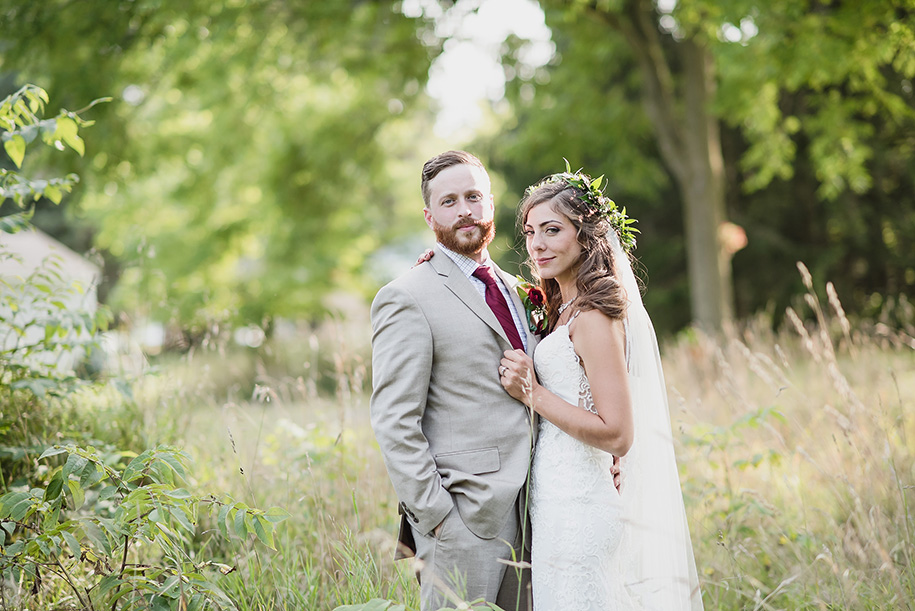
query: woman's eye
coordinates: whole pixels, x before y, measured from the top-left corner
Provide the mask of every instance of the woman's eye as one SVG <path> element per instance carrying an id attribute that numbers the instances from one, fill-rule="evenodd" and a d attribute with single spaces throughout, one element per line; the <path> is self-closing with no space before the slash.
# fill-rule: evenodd
<path id="1" fill-rule="evenodd" d="M 532 237 L 534 234 L 533 230 L 526 230 L 522 232 L 523 234 L 524 235 L 528 237 Z"/>

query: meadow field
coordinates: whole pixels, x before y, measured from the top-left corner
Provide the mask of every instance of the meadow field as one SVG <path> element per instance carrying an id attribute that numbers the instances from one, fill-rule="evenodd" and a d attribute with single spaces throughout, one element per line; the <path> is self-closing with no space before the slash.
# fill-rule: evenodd
<path id="1" fill-rule="evenodd" d="M 915 331 L 910 324 L 849 323 L 835 298 L 817 300 L 811 284 L 806 302 L 790 312 L 778 333 L 763 316 L 717 339 L 689 331 L 661 344 L 680 472 L 706 609 L 903 609 L 915 606 L 915 520 L 910 506 L 915 478 Z M 240 350 L 218 334 L 188 353 L 155 358 L 149 371 L 130 381 L 130 399 L 112 390 L 96 393 L 90 401 L 61 407 L 62 435 L 82 426 L 84 438 L 143 448 L 170 443 L 190 456 L 186 487 L 197 494 L 226 494 L 255 508 L 282 507 L 290 516 L 277 527 L 274 550 L 257 542 L 256 537 L 219 537 L 212 514 L 202 512 L 187 545 L 195 561 L 212 560 L 225 568 L 215 581 L 237 609 L 329 610 L 376 600 L 375 609 L 418 609 L 418 589 L 407 564 L 391 561 L 397 522 L 396 502 L 369 425 L 370 343 L 368 318 L 357 317 L 275 338 L 257 350 Z M 64 584 L 46 577 L 41 588 L 28 595 L 6 579 L 3 609 L 78 609 Z M 894 306 L 905 315 L 912 306 L 903 300 Z"/>

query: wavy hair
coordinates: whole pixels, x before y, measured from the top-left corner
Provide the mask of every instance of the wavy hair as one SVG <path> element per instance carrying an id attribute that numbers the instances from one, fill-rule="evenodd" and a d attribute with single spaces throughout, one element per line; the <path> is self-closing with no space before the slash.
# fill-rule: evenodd
<path id="1" fill-rule="evenodd" d="M 543 181 L 527 191 L 519 206 L 518 223 L 523 228 L 531 209 L 538 205 L 547 204 L 568 218 L 576 228 L 578 242 L 581 247 L 581 253 L 577 266 L 576 286 L 578 291 L 577 308 L 581 310 L 597 310 L 614 320 L 622 319 L 626 314 L 627 296 L 614 266 L 618 264 L 630 264 L 629 260 L 616 262 L 610 241 L 610 232 L 616 232 L 606 218 L 593 209 L 584 196 L 585 192 L 563 180 Z M 527 264 L 546 295 L 547 331 L 553 331 L 559 318 L 558 309 L 562 301 L 559 285 L 555 279 L 540 279 L 535 266 L 528 257 Z"/>

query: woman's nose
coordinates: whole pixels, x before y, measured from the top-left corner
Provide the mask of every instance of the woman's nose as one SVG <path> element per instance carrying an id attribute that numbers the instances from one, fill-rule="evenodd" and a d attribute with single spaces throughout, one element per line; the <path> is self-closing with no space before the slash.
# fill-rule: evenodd
<path id="1" fill-rule="evenodd" d="M 539 251 L 543 249 L 543 243 L 540 234 L 536 233 L 531 237 L 530 245 L 532 250 Z"/>

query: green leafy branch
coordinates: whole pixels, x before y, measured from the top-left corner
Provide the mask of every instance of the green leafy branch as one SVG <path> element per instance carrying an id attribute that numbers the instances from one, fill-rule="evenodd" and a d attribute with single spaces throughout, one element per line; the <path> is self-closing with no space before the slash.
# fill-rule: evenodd
<path id="1" fill-rule="evenodd" d="M 68 286 L 58 258 L 50 257 L 25 278 L 8 277 L 0 279 L 0 402 L 9 404 L 17 393 L 28 391 L 39 401 L 49 396 L 62 397 L 85 385 L 85 381 L 57 366 L 64 355 L 83 352 L 87 355 L 98 349 L 98 333 L 107 330 L 111 311 L 102 305 L 94 311 L 68 306 L 85 289 L 75 284 Z M 0 249 L 0 258 L 18 258 Z"/>
<path id="2" fill-rule="evenodd" d="M 21 169 L 27 147 L 36 140 L 60 151 L 70 148 L 81 156 L 85 154 L 85 145 L 79 134 L 79 129 L 91 126 L 93 122 L 81 118 L 79 114 L 101 102 L 110 101 L 110 97 L 97 99 L 76 113 L 62 109 L 56 117 L 49 119 L 40 118 L 49 99 L 46 91 L 32 84 L 28 84 L 0 101 L 0 140 L 7 155 L 17 169 Z M 0 168 L 0 200 L 10 199 L 23 209 L 40 198 L 45 198 L 57 204 L 61 202 L 64 193 L 69 193 L 80 178 L 72 173 L 64 177 L 45 179 L 30 179 L 15 171 Z M 31 217 L 31 209 L 27 211 L 0 219 L 0 231 L 15 232 L 25 227 Z"/>
<path id="3" fill-rule="evenodd" d="M 228 538 L 227 520 L 231 520 L 236 534 L 246 539 L 250 534 L 273 549 L 276 526 L 289 516 L 280 507 L 261 510 L 239 503 L 194 495 L 181 485 L 187 480 L 189 457 L 182 451 L 163 445 L 136 455 L 125 452 L 102 455 L 94 448 L 69 445 L 49 447 L 38 459 L 61 463 L 52 469 L 46 486 L 8 492 L 0 497 L 0 573 L 17 583 L 30 585 L 32 594 L 38 594 L 44 575 L 61 579 L 70 587 L 82 608 L 137 608 L 191 609 L 214 605 L 218 608 L 235 608 L 231 601 L 205 572 L 215 566 L 223 575 L 235 569 L 215 560 L 200 560 L 188 552 L 201 513 L 219 505 L 219 531 Z M 66 461 L 53 458 L 66 455 Z"/>

